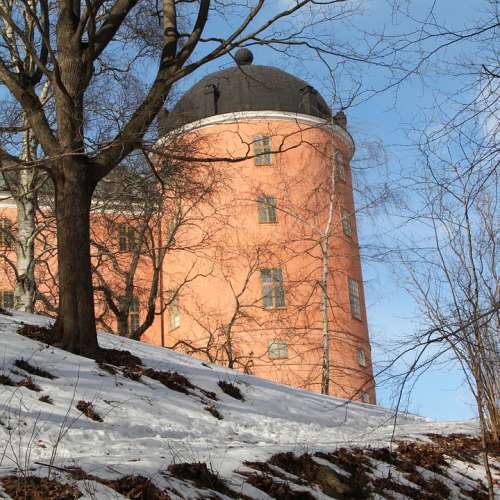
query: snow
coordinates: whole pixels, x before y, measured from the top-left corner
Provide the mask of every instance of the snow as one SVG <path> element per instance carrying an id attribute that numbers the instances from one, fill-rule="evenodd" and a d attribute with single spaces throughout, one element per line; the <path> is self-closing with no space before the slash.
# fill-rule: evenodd
<path id="1" fill-rule="evenodd" d="M 264 493 L 247 484 L 238 472 L 244 469 L 243 461 L 264 461 L 279 451 L 330 451 L 340 446 L 384 446 L 389 444 L 394 431 L 397 440 L 403 437 L 422 438 L 425 433 L 477 433 L 477 422 L 434 422 L 410 414 L 398 414 L 395 432 L 393 411 L 379 407 L 320 395 L 278 384 L 206 363 L 170 350 L 103 333 L 99 333 L 99 344 L 104 347 L 127 350 L 140 357 L 145 367 L 180 373 L 199 388 L 216 393 L 218 401 L 211 401 L 197 388 L 188 395 L 168 389 L 159 382 L 146 377 L 138 381 L 105 372 L 93 361 L 18 335 L 15 331 L 24 323 L 46 326 L 51 322 L 47 318 L 15 312 L 12 316 L 0 315 L 0 372 L 17 382 L 27 375 L 13 366 L 16 359 L 22 358 L 56 376 L 54 380 L 33 376 L 34 381 L 43 389 L 38 393 L 23 388 L 0 385 L 0 456 L 0 475 L 12 474 L 19 468 L 32 469 L 35 474 L 46 474 L 51 460 L 58 467 L 77 466 L 104 479 L 129 474 L 149 476 L 160 488 L 172 486 L 186 498 L 197 498 L 196 489 L 190 490 L 187 483 L 160 475 L 170 463 L 205 462 L 229 482 L 230 487 L 256 498 L 268 498 Z M 124 498 L 111 489 L 92 481 L 78 482 L 86 498 Z M 75 406 L 79 400 L 91 401 L 104 422 L 100 423 L 87 418 Z M 219 380 L 231 381 L 241 389 L 246 401 L 236 400 L 223 392 L 218 385 Z M 204 409 L 211 404 L 224 416 L 219 421 Z M 50 405 L 38 400 L 43 395 L 49 395 L 55 404 Z M 468 470 L 466 475 L 476 477 L 476 472 Z"/>

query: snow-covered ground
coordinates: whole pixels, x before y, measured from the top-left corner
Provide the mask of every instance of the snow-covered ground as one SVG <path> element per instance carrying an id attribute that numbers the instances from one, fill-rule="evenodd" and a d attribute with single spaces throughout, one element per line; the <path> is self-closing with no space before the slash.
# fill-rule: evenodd
<path id="1" fill-rule="evenodd" d="M 252 497 L 267 498 L 245 482 L 240 472 L 244 461 L 265 461 L 277 451 L 290 451 L 300 454 L 306 451 L 331 451 L 341 446 L 385 446 L 390 443 L 394 430 L 394 413 L 384 408 L 322 396 L 235 372 L 165 349 L 103 333 L 99 335 L 100 346 L 127 350 L 141 358 L 144 367 L 162 371 L 174 371 L 183 375 L 196 387 L 185 394 L 172 390 L 147 376 L 135 381 L 118 373 L 110 374 L 93 361 L 29 339 L 15 333 L 22 323 L 48 325 L 48 319 L 15 312 L 13 316 L 0 315 L 0 372 L 16 383 L 28 375 L 14 365 L 16 360 L 23 359 L 57 377 L 52 380 L 38 376 L 31 376 L 42 392 L 35 392 L 23 387 L 0 385 L 0 477 L 32 468 L 36 475 L 46 474 L 50 460 L 58 467 L 77 466 L 104 479 L 132 473 L 149 477 L 162 489 L 173 485 L 183 498 L 196 498 L 197 493 L 178 480 L 168 479 L 159 473 L 172 463 L 189 462 L 205 462 L 226 479 L 231 487 Z M 476 422 L 436 423 L 420 417 L 398 414 L 395 438 L 409 437 L 416 438 L 429 433 L 477 433 Z M 92 403 L 104 422 L 91 420 L 75 407 L 80 399 Z M 224 393 L 218 385 L 219 381 L 231 382 L 241 389 L 245 401 L 238 400 Z M 101 485 L 95 485 L 95 498 L 124 498 Z M 215 407 L 224 419 L 219 420 L 206 410 L 207 406 Z M 215 392 L 218 400 L 210 400 L 202 390 Z M 50 396 L 53 405 L 39 400 L 43 395 Z"/>

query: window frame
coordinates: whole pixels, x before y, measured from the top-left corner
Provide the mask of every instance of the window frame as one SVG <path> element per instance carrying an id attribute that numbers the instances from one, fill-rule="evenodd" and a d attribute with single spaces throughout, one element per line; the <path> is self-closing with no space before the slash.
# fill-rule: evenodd
<path id="1" fill-rule="evenodd" d="M 270 134 L 266 133 L 267 134 L 258 134 L 254 135 L 253 139 L 253 143 L 254 157 L 255 165 L 260 166 L 268 166 L 273 165 L 272 143 L 272 139 Z"/>
<path id="2" fill-rule="evenodd" d="M 276 198 L 274 195 L 270 195 L 260 194 L 257 200 L 258 206 L 258 216 L 259 224 L 276 224 L 277 222 Z"/>
<path id="3" fill-rule="evenodd" d="M 133 296 L 130 301 L 127 320 L 127 324 L 129 335 L 130 335 L 136 330 L 140 327 L 140 302 L 138 296 Z"/>
<path id="4" fill-rule="evenodd" d="M 341 151 L 337 150 L 336 149 L 335 156 L 335 175 L 337 179 L 343 182 L 347 182 L 346 163 L 345 157 L 343 153 Z"/>
<path id="5" fill-rule="evenodd" d="M 358 365 L 363 368 L 366 368 L 367 366 L 367 359 L 365 350 L 361 347 L 358 347 L 357 350 L 357 357 Z"/>
<path id="6" fill-rule="evenodd" d="M 273 360 L 284 359 L 288 359 L 288 343 L 283 339 L 272 339 L 268 344 L 267 354 L 269 358 Z"/>
<path id="7" fill-rule="evenodd" d="M 352 215 L 350 211 L 344 208 L 341 208 L 341 220 L 343 235 L 351 239 L 353 238 Z"/>
<path id="8" fill-rule="evenodd" d="M 178 293 L 174 290 L 167 291 L 169 299 L 168 310 L 169 319 L 168 317 L 169 327 L 169 331 L 173 331 L 181 326 L 181 319 Z"/>
<path id="9" fill-rule="evenodd" d="M 136 236 L 136 232 L 134 228 L 130 225 L 125 223 L 120 223 L 118 229 L 118 246 L 120 252 L 132 252 L 136 250 L 137 246 Z"/>
<path id="10" fill-rule="evenodd" d="M 15 295 L 13 290 L 0 290 L 0 308 L 7 309 L 14 309 L 15 301 Z M 8 299 L 5 298 L 8 297 Z"/>
<path id="11" fill-rule="evenodd" d="M 262 298 L 262 307 L 267 310 L 284 309 L 286 305 L 284 284 L 283 269 L 281 268 L 262 268 L 260 271 Z"/>
<path id="12" fill-rule="evenodd" d="M 15 239 L 13 235 L 12 229 L 14 225 L 12 221 L 8 218 L 2 217 L 0 220 L 0 248 L 5 250 L 9 250 L 13 249 Z"/>
<path id="13" fill-rule="evenodd" d="M 349 301 L 351 314 L 351 318 L 355 319 L 359 321 L 363 321 L 363 314 L 361 301 L 360 284 L 358 281 L 348 276 L 348 287 Z"/>

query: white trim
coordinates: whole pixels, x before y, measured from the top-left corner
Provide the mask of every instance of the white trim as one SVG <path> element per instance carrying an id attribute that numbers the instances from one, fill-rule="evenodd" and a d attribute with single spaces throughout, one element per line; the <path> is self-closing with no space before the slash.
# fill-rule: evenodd
<path id="1" fill-rule="evenodd" d="M 212 116 L 187 124 L 168 133 L 165 137 L 161 138 L 157 141 L 156 146 L 161 146 L 162 141 L 166 140 L 170 134 L 177 135 L 219 124 L 226 124 L 244 121 L 281 120 L 299 122 L 307 125 L 331 129 L 334 133 L 342 138 L 349 149 L 351 159 L 354 153 L 355 145 L 352 136 L 343 128 L 324 119 L 305 114 L 270 110 L 268 111 L 246 111 L 220 114 Z"/>

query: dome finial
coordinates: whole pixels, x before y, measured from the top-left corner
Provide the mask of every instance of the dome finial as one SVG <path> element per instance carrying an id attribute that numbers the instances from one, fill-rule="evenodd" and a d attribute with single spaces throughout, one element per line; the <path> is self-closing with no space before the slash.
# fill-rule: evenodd
<path id="1" fill-rule="evenodd" d="M 236 51 L 234 58 L 238 66 L 241 66 L 248 65 L 252 64 L 254 58 L 253 54 L 249 49 L 245 48 L 241 48 Z"/>

